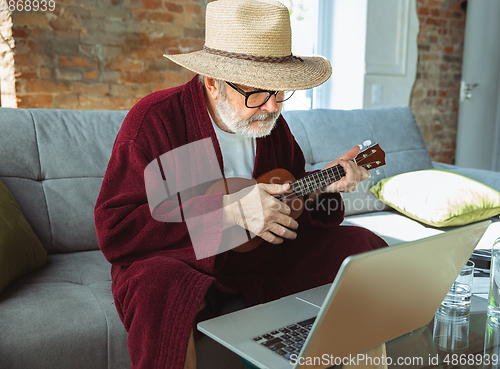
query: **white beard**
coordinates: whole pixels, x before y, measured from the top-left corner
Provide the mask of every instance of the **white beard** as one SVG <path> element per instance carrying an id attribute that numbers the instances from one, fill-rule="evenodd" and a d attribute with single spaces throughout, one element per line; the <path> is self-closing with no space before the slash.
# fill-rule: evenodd
<path id="1" fill-rule="evenodd" d="M 254 138 L 263 137 L 269 135 L 274 127 L 282 109 L 280 109 L 273 113 L 257 113 L 253 116 L 247 119 L 241 118 L 231 105 L 224 90 L 219 92 L 219 96 L 216 103 L 216 109 L 222 121 L 231 132 L 248 137 Z M 252 125 L 249 124 L 255 121 L 263 121 Z"/>

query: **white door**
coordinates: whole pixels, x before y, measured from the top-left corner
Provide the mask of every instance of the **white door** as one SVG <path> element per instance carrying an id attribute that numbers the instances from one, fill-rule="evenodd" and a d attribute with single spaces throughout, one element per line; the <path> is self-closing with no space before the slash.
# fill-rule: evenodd
<path id="1" fill-rule="evenodd" d="M 410 97 L 416 74 L 417 60 L 417 38 L 419 27 L 416 5 L 416 0 L 319 0 L 318 28 L 319 26 L 317 52 L 327 57 L 332 63 L 333 71 L 330 80 L 314 90 L 314 108 L 353 109 L 387 106 L 409 105 Z"/>
<path id="2" fill-rule="evenodd" d="M 408 106 L 410 102 L 410 96 L 415 81 L 418 57 L 417 44 L 417 38 L 419 30 L 419 22 L 417 14 L 416 0 L 368 0 L 366 27 L 366 53 L 365 57 L 366 69 L 364 80 L 363 107 L 368 108 L 384 106 Z"/>
<path id="3" fill-rule="evenodd" d="M 500 128 L 500 0 L 469 0 L 467 9 L 460 103 L 456 153 L 456 164 L 460 166 L 500 171 L 499 149 Z"/>

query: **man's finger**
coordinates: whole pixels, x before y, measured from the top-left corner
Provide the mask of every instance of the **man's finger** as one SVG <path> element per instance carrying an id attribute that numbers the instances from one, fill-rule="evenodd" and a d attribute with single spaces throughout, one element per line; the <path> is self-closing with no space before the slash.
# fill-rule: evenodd
<path id="1" fill-rule="evenodd" d="M 357 185 L 357 179 L 356 181 L 354 177 L 353 164 L 355 167 L 355 164 L 349 161 L 345 160 L 340 160 L 340 164 L 344 169 L 346 173 L 345 177 L 340 181 L 339 182 L 339 187 L 340 187 L 342 192 L 352 192 L 352 191 L 351 187 L 353 183 L 356 187 Z M 341 188 L 341 184 L 342 182 L 342 186 Z"/>
<path id="2" fill-rule="evenodd" d="M 272 244 L 281 244 L 283 241 L 283 239 L 276 236 L 276 235 L 269 231 L 267 231 L 263 233 L 258 236 L 262 238 L 266 241 Z"/>
<path id="3" fill-rule="evenodd" d="M 360 168 L 362 175 L 362 176 L 361 180 L 363 181 L 370 177 L 370 173 L 365 169 L 367 168 L 361 167 Z"/>
<path id="4" fill-rule="evenodd" d="M 360 147 L 358 146 L 354 146 L 353 148 L 349 150 L 341 156 L 340 155 L 339 159 L 350 160 L 354 158 L 358 155 L 360 151 Z"/>
<path id="5" fill-rule="evenodd" d="M 259 184 L 264 190 L 270 194 L 280 194 L 285 192 L 290 189 L 290 184 L 288 183 L 280 185 L 281 184 Z"/>
<path id="6" fill-rule="evenodd" d="M 274 223 L 275 224 L 272 224 L 269 230 L 270 231 L 275 235 L 279 237 L 279 238 L 294 239 L 297 237 L 297 234 L 289 229 L 278 224 Z"/>
<path id="7" fill-rule="evenodd" d="M 276 223 L 285 226 L 286 228 L 293 229 L 297 229 L 298 227 L 298 222 L 294 219 L 286 214 L 279 214 L 275 222 Z"/>

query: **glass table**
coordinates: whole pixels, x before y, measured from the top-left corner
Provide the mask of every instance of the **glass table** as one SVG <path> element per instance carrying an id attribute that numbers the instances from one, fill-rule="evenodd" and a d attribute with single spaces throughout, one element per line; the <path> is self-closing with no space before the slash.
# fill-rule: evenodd
<path id="1" fill-rule="evenodd" d="M 456 369 L 460 368 L 469 369 L 500 369 L 500 323 L 493 322 L 487 316 L 487 310 L 488 302 L 484 299 L 472 296 L 470 308 L 466 309 L 449 309 L 441 305 L 429 324 L 385 343 L 386 359 L 377 361 L 383 364 L 387 363 L 387 369 L 427 368 L 432 369 Z M 357 367 L 361 369 L 384 368 L 384 365 L 359 365 L 349 366 L 349 369 Z M 248 368 L 257 368 L 242 359 Z M 381 359 L 379 351 L 373 358 Z M 342 368 L 342 364 L 331 368 Z"/>
<path id="2" fill-rule="evenodd" d="M 500 324 L 492 321 L 488 318 L 486 312 L 488 304 L 486 300 L 473 296 L 470 308 L 461 310 L 448 308 L 441 306 L 429 324 L 390 341 L 386 343 L 386 347 L 388 368 L 467 368 L 500 369 Z"/>

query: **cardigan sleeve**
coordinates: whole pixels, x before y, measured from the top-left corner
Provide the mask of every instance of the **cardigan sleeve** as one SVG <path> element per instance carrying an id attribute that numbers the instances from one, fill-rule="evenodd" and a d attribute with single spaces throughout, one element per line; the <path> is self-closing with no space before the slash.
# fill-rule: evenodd
<path id="1" fill-rule="evenodd" d="M 100 248 L 109 262 L 116 265 L 129 265 L 134 261 L 141 259 L 154 252 L 161 251 L 169 251 L 170 255 L 189 262 L 196 263 L 190 235 L 193 231 L 192 227 L 188 230 L 186 222 L 179 219 L 179 214 L 198 214 L 191 223 L 198 235 L 203 235 L 200 246 L 209 254 L 215 255 L 220 243 L 222 231 L 222 194 L 214 194 L 194 197 L 182 203 L 180 208 L 177 196 L 172 196 L 161 204 L 154 219 L 148 203 L 144 180 L 144 169 L 150 163 L 132 140 L 115 144 L 95 207 L 95 225 Z"/>

